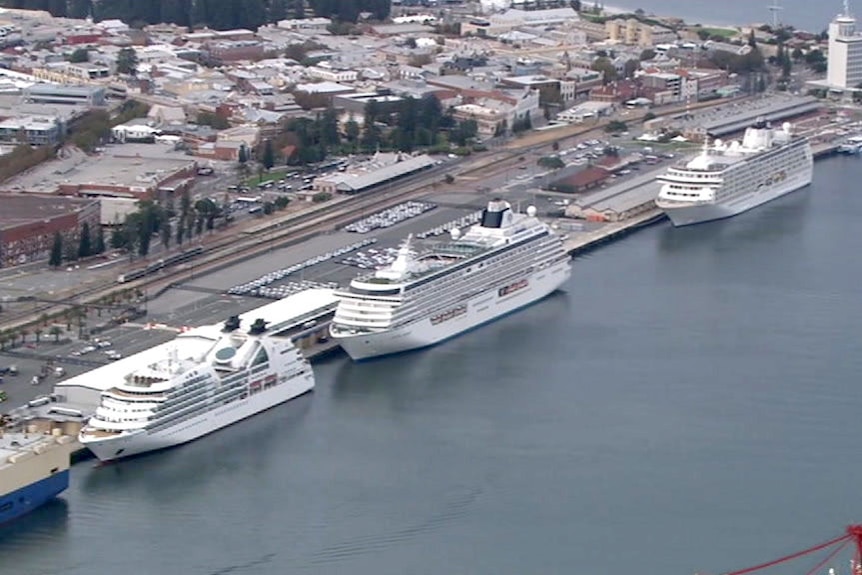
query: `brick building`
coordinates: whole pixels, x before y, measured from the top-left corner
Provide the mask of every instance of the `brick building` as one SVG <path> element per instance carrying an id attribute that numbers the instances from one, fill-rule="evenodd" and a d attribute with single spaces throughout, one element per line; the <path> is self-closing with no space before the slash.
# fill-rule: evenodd
<path id="1" fill-rule="evenodd" d="M 0 199 L 4 208 L 0 213 L 0 267 L 6 267 L 34 261 L 47 260 L 54 242 L 54 236 L 58 231 L 64 239 L 64 244 L 73 244 L 77 250 L 81 230 L 85 222 L 89 224 L 91 234 L 95 234 L 100 224 L 100 207 L 99 200 L 30 194 L 1 194 Z"/>

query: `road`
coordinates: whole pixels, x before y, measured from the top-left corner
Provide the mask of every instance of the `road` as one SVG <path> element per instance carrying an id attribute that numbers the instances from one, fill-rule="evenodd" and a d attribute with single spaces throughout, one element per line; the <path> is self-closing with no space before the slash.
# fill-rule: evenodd
<path id="1" fill-rule="evenodd" d="M 241 226 L 232 226 L 228 232 L 229 236 L 206 236 L 201 240 L 213 254 L 170 272 L 180 277 L 190 274 L 207 272 L 267 251 L 280 244 L 325 234 L 355 218 L 398 202 L 432 193 L 463 191 L 465 185 L 479 189 L 477 182 L 497 182 L 502 175 L 507 182 L 522 163 L 535 163 L 535 158 L 528 159 L 530 153 L 537 157 L 554 152 L 552 146 L 555 142 L 561 147 L 571 146 L 578 140 L 601 137 L 608 120 L 603 120 L 591 125 L 575 125 L 548 131 L 536 132 L 516 139 L 501 148 L 454 162 L 447 166 L 437 166 L 424 173 L 409 177 L 369 194 L 343 198 L 340 203 L 329 202 L 315 208 L 327 213 L 319 217 L 307 216 L 308 223 L 301 225 L 290 217 L 270 217 L 271 230 L 245 240 L 234 239 L 242 236 Z M 88 271 L 85 277 L 73 275 L 78 281 L 63 280 L 56 272 L 32 278 L 27 291 L 29 295 L 48 285 L 47 295 L 60 299 L 75 297 L 79 303 L 95 301 L 121 288 L 153 289 L 169 284 L 173 279 L 169 274 L 118 287 L 114 279 L 128 266 L 124 263 Z M 65 306 L 56 306 L 50 310 L 26 306 L 16 314 L 8 314 L 4 321 L 5 329 L 14 329 L 32 322 L 43 313 L 61 311 Z M 727 104 L 729 100 L 690 105 L 688 110 Z M 628 114 L 626 121 L 636 123 L 643 118 L 644 112 L 638 110 Z M 686 110 L 685 105 L 660 109 L 664 115 Z M 451 184 L 441 183 L 444 173 L 452 174 L 456 180 Z M 27 279 L 18 277 L 13 282 L 15 286 L 26 285 Z M 10 292 L 9 299 L 15 299 Z"/>

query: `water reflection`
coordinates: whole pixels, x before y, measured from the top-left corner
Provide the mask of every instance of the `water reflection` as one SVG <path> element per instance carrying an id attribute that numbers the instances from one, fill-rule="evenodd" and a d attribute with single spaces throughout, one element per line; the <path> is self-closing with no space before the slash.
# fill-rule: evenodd
<path id="1" fill-rule="evenodd" d="M 7 550 L 15 549 L 16 553 L 24 551 L 25 555 L 30 548 L 33 553 L 38 553 L 40 547 L 47 543 L 54 543 L 64 535 L 68 529 L 69 511 L 68 503 L 61 495 L 29 513 L 4 525 L 0 526 L 0 559 Z"/>
<path id="2" fill-rule="evenodd" d="M 766 204 L 730 218 L 681 228 L 667 226 L 660 230 L 659 251 L 667 255 L 702 250 L 706 252 L 747 250 L 753 245 L 785 238 L 787 234 L 804 226 L 806 220 L 805 216 L 811 204 L 812 187 L 808 186 Z"/>
<path id="3" fill-rule="evenodd" d="M 207 482 L 220 480 L 237 471 L 251 467 L 263 470 L 271 464 L 274 445 L 281 442 L 298 426 L 311 407 L 314 394 L 310 393 L 187 444 L 121 461 L 105 464 L 87 462 L 82 485 L 84 494 L 95 497 L 124 494 L 132 492 L 148 496 L 161 502 L 182 499 L 189 489 L 199 489 Z"/>

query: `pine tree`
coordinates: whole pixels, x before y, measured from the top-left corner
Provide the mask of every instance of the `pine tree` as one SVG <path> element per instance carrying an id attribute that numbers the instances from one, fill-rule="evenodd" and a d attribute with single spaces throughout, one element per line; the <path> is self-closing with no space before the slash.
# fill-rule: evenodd
<path id="1" fill-rule="evenodd" d="M 264 146 L 262 162 L 263 166 L 268 170 L 274 166 L 275 160 L 273 147 L 272 142 L 269 138 L 265 142 Z"/>
<path id="2" fill-rule="evenodd" d="M 91 247 L 90 227 L 88 222 L 84 222 L 81 229 L 78 251 L 78 258 L 84 258 L 92 254 Z"/>
<path id="3" fill-rule="evenodd" d="M 95 239 L 93 251 L 94 254 L 100 254 L 104 252 L 106 248 L 105 244 L 104 233 L 101 225 L 97 227 Z"/>
<path id="4" fill-rule="evenodd" d="M 58 267 L 62 264 L 63 246 L 62 237 L 59 232 L 55 232 L 52 248 L 50 253 L 49 264 L 52 267 Z"/>

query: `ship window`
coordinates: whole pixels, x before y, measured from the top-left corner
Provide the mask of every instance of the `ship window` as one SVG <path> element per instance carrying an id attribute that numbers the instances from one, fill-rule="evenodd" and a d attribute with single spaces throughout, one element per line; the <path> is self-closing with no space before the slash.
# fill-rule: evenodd
<path id="1" fill-rule="evenodd" d="M 0 506 L 0 513 L 10 510 L 12 508 L 13 504 L 12 502 L 8 502 Z"/>
<path id="2" fill-rule="evenodd" d="M 261 348 L 255 358 L 252 364 L 254 366 L 259 365 L 268 361 L 268 355 L 265 349 Z"/>

